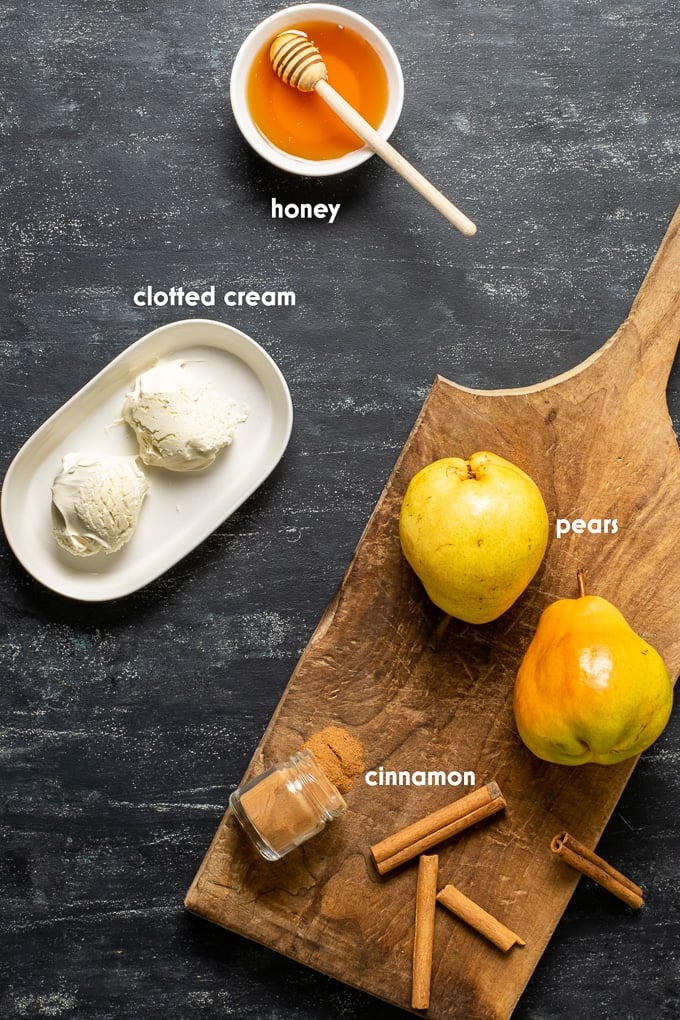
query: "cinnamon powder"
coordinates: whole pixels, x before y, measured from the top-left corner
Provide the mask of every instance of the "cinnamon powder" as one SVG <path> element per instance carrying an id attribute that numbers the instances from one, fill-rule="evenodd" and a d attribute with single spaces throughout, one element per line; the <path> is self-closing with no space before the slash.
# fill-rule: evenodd
<path id="1" fill-rule="evenodd" d="M 347 793 L 352 787 L 354 778 L 364 771 L 365 765 L 362 745 L 346 730 L 339 726 L 328 726 L 309 737 L 304 746 L 312 751 L 325 775 L 341 794 Z"/>
<path id="2" fill-rule="evenodd" d="M 276 854 L 283 853 L 293 845 L 300 834 L 312 832 L 319 827 L 319 810 L 303 796 L 299 795 L 296 784 L 296 769 L 284 767 L 242 794 L 241 803 L 250 823 L 258 834 Z"/>

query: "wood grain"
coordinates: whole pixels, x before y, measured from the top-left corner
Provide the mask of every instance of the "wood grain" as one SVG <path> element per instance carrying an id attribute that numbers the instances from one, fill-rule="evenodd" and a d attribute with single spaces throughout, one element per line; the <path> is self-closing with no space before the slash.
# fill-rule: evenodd
<path id="1" fill-rule="evenodd" d="M 680 668 L 676 605 L 680 582 L 680 563 L 675 553 L 675 515 L 680 495 L 680 456 L 663 395 L 679 337 L 680 215 L 678 211 L 625 322 L 599 352 L 575 370 L 542 385 L 514 391 L 477 392 L 437 379 L 364 533 L 341 586 L 303 654 L 247 774 L 251 774 L 294 751 L 313 730 L 332 721 L 348 727 L 367 749 L 368 768 L 474 768 L 479 783 L 497 779 L 509 805 L 505 813 L 440 849 L 441 885 L 450 880 L 527 940 L 504 957 L 473 932 L 443 917 L 437 919 L 431 1004 L 427 1016 L 445 1019 L 509 1018 L 578 881 L 553 861 L 549 843 L 556 830 L 567 829 L 594 847 L 636 763 L 634 759 L 616 766 L 559 767 L 539 761 L 520 744 L 513 725 L 511 698 L 516 669 L 543 607 L 555 598 L 574 594 L 577 566 L 586 568 L 590 589 L 617 603 L 634 627 L 659 649 L 675 678 Z M 187 909 L 400 1006 L 408 1009 L 415 870 L 409 867 L 381 882 L 368 861 L 368 845 L 442 804 L 449 794 L 437 788 L 373 788 L 358 782 L 348 796 L 349 812 L 317 839 L 274 866 L 256 858 L 227 813 L 187 896 Z M 509 612 L 492 624 L 477 627 L 452 620 L 441 641 L 432 641 L 440 617 L 401 555 L 397 531 L 398 508 L 409 478 L 424 464 L 447 453 L 465 456 L 487 447 L 527 469 L 543 490 L 551 517 L 617 518 L 620 530 L 614 535 L 575 535 L 551 540 L 545 562 L 531 587 Z"/>

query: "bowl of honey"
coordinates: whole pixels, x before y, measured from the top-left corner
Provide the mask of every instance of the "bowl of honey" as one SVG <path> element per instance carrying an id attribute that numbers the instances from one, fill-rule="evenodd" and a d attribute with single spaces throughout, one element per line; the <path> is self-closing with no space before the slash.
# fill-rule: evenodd
<path id="1" fill-rule="evenodd" d="M 362 16 L 344 8 L 324 3 L 303 3 L 277 12 L 258 25 L 243 42 L 234 61 L 230 82 L 230 98 L 235 120 L 244 137 L 257 153 L 280 169 L 303 176 L 326 176 L 348 171 L 369 159 L 373 152 L 315 93 L 302 92 L 281 81 L 272 68 L 269 49 L 276 36 L 286 30 L 304 31 L 319 50 L 328 70 L 328 81 L 383 137 L 388 138 L 398 121 L 403 104 L 404 86 L 400 63 L 389 41 L 374 25 Z"/>

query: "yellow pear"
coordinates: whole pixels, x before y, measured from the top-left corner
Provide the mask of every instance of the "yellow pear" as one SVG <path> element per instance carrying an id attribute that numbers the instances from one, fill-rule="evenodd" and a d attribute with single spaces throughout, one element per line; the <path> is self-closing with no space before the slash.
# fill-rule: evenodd
<path id="1" fill-rule="evenodd" d="M 509 608 L 528 586 L 542 562 L 548 542 L 549 522 L 544 500 L 535 482 L 517 466 L 493 453 L 484 451 L 475 453 L 467 460 L 452 457 L 436 460 L 419 471 L 410 481 L 401 506 L 399 525 L 400 542 L 406 559 L 420 579 L 430 599 L 447 614 L 467 622 L 484 623 L 494 620 Z"/>
<path id="2" fill-rule="evenodd" d="M 579 571 L 579 598 L 558 600 L 545 609 L 519 669 L 514 686 L 514 712 L 519 735 L 528 748 L 541 759 L 558 764 L 575 765 L 586 763 L 613 764 L 641 753 L 659 737 L 670 717 L 674 691 L 666 665 L 658 652 L 633 630 L 619 610 L 603 597 L 586 594 L 583 574 Z"/>

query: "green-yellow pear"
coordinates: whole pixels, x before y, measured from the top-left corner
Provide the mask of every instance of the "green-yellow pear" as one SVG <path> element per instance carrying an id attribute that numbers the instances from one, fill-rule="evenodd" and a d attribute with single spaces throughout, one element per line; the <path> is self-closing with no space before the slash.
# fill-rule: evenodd
<path id="1" fill-rule="evenodd" d="M 494 620 L 509 608 L 528 586 L 542 562 L 547 547 L 549 524 L 544 500 L 535 482 L 517 466 L 492 452 L 476 452 L 467 460 L 459 458 L 441 458 L 421 469 L 410 481 L 401 506 L 399 532 L 403 552 L 433 602 L 447 614 L 470 623 L 484 623 Z"/>
<path id="2" fill-rule="evenodd" d="M 603 597 L 585 594 L 583 575 L 579 572 L 579 598 L 558 600 L 545 609 L 519 669 L 514 687 L 514 711 L 519 735 L 528 748 L 541 759 L 558 764 L 577 765 L 586 763 L 613 764 L 641 753 L 659 737 L 670 717 L 674 691 L 666 665 L 658 652 L 633 631 L 620 611 Z"/>

